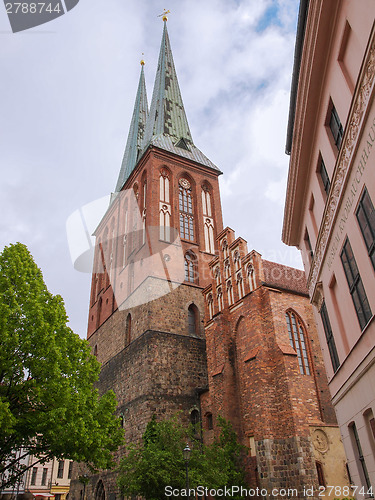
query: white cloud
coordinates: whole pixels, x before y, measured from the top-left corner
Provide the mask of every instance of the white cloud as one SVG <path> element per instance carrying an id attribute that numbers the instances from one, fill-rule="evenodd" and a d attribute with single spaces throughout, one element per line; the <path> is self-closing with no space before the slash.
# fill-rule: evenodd
<path id="1" fill-rule="evenodd" d="M 85 336 L 90 284 L 90 275 L 78 275 L 72 268 L 65 238 L 65 221 L 74 210 L 114 190 L 123 154 L 140 71 L 139 60 L 144 57 L 149 100 L 152 91 L 162 31 L 162 22 L 157 17 L 165 7 L 165 3 L 142 0 L 91 0 L 79 3 L 75 9 L 51 23 L 26 33 L 12 35 L 3 8 L 0 23 L 2 50 L 0 54 L 2 109 L 0 127 L 2 135 L 0 205 L 2 215 L 0 245 L 18 240 L 28 244 L 44 274 L 50 288 L 65 298 L 73 329 Z M 171 11 L 168 29 L 185 106 L 195 143 L 224 172 L 221 181 L 224 220 L 257 249 L 291 264 L 293 249 L 286 249 L 280 242 L 283 198 L 281 194 L 286 178 L 288 158 L 284 154 L 284 148 L 298 0 L 174 0 L 168 7 Z M 267 17 L 271 24 L 258 29 Z"/>

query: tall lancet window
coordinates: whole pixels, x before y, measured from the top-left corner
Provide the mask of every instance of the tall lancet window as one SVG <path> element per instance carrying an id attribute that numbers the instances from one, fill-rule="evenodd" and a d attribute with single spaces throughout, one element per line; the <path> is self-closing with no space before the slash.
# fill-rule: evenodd
<path id="1" fill-rule="evenodd" d="M 145 244 L 146 240 L 146 210 L 147 182 L 146 178 L 144 178 L 143 183 L 143 201 L 142 206 L 143 204 L 142 211 L 142 245 Z"/>
<path id="2" fill-rule="evenodd" d="M 310 375 L 310 369 L 306 341 L 306 331 L 302 321 L 293 310 L 288 310 L 286 313 L 286 319 L 290 343 L 295 350 L 297 354 L 300 373 L 303 374 Z"/>
<path id="3" fill-rule="evenodd" d="M 236 276 L 237 285 L 238 295 L 239 299 L 242 299 L 244 295 L 244 286 L 242 274 L 240 271 Z"/>
<path id="4" fill-rule="evenodd" d="M 234 302 L 233 288 L 231 280 L 230 279 L 227 283 L 227 291 L 228 305 L 231 306 Z"/>
<path id="5" fill-rule="evenodd" d="M 185 281 L 187 281 L 193 283 L 197 282 L 197 262 L 196 257 L 194 253 L 189 251 L 185 255 Z"/>
<path id="6" fill-rule="evenodd" d="M 114 261 L 115 257 L 115 250 L 116 252 L 115 245 L 115 224 L 114 219 L 112 219 L 111 228 L 111 236 L 110 245 L 109 266 L 109 280 L 111 285 L 114 277 L 114 276 L 113 269 L 114 271 L 115 263 Z"/>
<path id="7" fill-rule="evenodd" d="M 249 283 L 250 291 L 253 291 L 256 287 L 256 283 L 254 266 L 251 262 L 247 267 L 247 275 Z"/>
<path id="8" fill-rule="evenodd" d="M 213 309 L 213 296 L 211 292 L 207 297 L 207 302 L 209 314 L 209 319 L 212 319 L 213 317 L 214 310 Z"/>
<path id="9" fill-rule="evenodd" d="M 169 242 L 170 240 L 171 213 L 170 194 L 170 174 L 166 169 L 162 169 L 161 171 L 159 180 L 160 184 L 160 196 L 159 207 L 160 229 L 160 239 Z"/>
<path id="10" fill-rule="evenodd" d="M 194 241 L 194 222 L 193 209 L 192 194 L 192 190 L 190 182 L 187 179 L 183 178 L 179 180 L 179 200 L 180 222 L 180 237 L 185 240 Z"/>
<path id="11" fill-rule="evenodd" d="M 128 235 L 128 201 L 126 200 L 124 204 L 124 221 L 123 248 L 123 259 L 122 263 L 123 267 L 125 267 L 127 263 L 127 255 Z"/>
<path id="12" fill-rule="evenodd" d="M 212 215 L 212 210 L 211 195 L 208 187 L 205 183 L 202 187 L 202 196 L 203 218 L 204 231 L 205 243 L 205 251 L 212 254 L 215 252 L 214 229 L 214 221 Z"/>
<path id="13" fill-rule="evenodd" d="M 218 309 L 220 311 L 222 311 L 224 308 L 224 300 L 223 296 L 222 287 L 219 287 L 217 290 Z"/>

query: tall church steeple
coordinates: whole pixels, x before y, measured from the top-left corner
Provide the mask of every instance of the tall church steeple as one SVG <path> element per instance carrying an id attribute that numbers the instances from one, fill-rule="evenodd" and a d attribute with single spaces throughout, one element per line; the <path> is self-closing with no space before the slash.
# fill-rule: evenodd
<path id="1" fill-rule="evenodd" d="M 151 145 L 195 161 L 216 170 L 219 170 L 194 144 L 188 123 L 182 99 L 172 54 L 167 28 L 167 23 L 165 18 L 162 39 L 149 116 L 142 144 L 142 148 L 143 152 Z"/>
<path id="2" fill-rule="evenodd" d="M 130 127 L 124 155 L 115 191 L 120 192 L 129 176 L 132 172 L 138 161 L 147 120 L 149 113 L 146 89 L 144 73 L 144 61 L 140 61 L 142 66 L 138 88 Z"/>

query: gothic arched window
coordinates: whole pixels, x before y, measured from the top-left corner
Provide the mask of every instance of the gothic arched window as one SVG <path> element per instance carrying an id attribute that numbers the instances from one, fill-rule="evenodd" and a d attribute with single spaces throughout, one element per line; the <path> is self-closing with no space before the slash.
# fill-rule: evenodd
<path id="1" fill-rule="evenodd" d="M 128 233 L 128 201 L 126 200 L 124 204 L 124 209 L 123 207 L 124 213 L 124 222 L 123 229 L 124 227 L 123 242 L 122 240 L 123 246 L 123 259 L 122 266 L 124 267 L 126 266 L 127 256 Z"/>
<path id="2" fill-rule="evenodd" d="M 180 237 L 185 240 L 194 241 L 194 218 L 193 211 L 192 190 L 190 182 L 187 179 L 183 178 L 179 182 L 179 199 L 180 221 Z"/>
<path id="3" fill-rule="evenodd" d="M 160 189 L 159 217 L 160 233 L 160 239 L 166 241 L 170 241 L 171 212 L 170 195 L 170 174 L 164 167 L 161 171 L 159 179 Z"/>
<path id="4" fill-rule="evenodd" d="M 188 331 L 189 335 L 197 335 L 199 317 L 199 312 L 197 308 L 194 304 L 191 304 L 188 309 Z"/>
<path id="5" fill-rule="evenodd" d="M 306 342 L 306 331 L 302 321 L 296 313 L 289 309 L 286 313 L 286 318 L 287 324 L 290 343 L 293 348 L 297 354 L 299 366 L 301 374 L 310 375 L 310 367 L 308 357 Z"/>
<path id="6" fill-rule="evenodd" d="M 125 346 L 129 345 L 131 341 L 131 323 L 132 321 L 131 314 L 129 313 L 126 319 L 125 338 Z"/>
<path id="7" fill-rule="evenodd" d="M 100 480 L 97 485 L 96 487 L 95 496 L 95 500 L 105 500 L 105 491 L 104 486 L 102 481 Z"/>
<path id="8" fill-rule="evenodd" d="M 211 292 L 207 297 L 207 302 L 209 314 L 209 319 L 212 319 L 213 317 L 213 297 Z"/>
<path id="9" fill-rule="evenodd" d="M 229 278 L 231 273 L 230 264 L 229 258 L 225 260 L 224 265 L 224 275 L 225 279 Z"/>
<path id="10" fill-rule="evenodd" d="M 142 201 L 143 199 L 142 206 L 143 204 L 142 211 L 142 245 L 145 244 L 146 240 L 146 211 L 147 191 L 147 179 L 145 175 L 144 174 L 143 181 L 143 190 Z"/>
<path id="11" fill-rule="evenodd" d="M 205 183 L 202 187 L 202 197 L 203 215 L 210 217 L 212 216 L 212 210 L 211 205 L 212 207 L 211 200 L 211 195 L 209 189 L 209 188 Z"/>
<path id="12" fill-rule="evenodd" d="M 318 478 L 318 484 L 321 486 L 326 486 L 326 484 L 324 476 L 323 467 L 321 463 L 317 461 L 316 462 L 316 466 Z"/>
<path id="13" fill-rule="evenodd" d="M 231 281 L 229 280 L 227 283 L 227 291 L 228 303 L 230 307 L 234 302 L 233 289 Z"/>
<path id="14" fill-rule="evenodd" d="M 229 255 L 229 251 L 228 244 L 226 239 L 225 238 L 222 242 L 222 248 L 224 259 L 226 259 Z"/>
<path id="15" fill-rule="evenodd" d="M 217 287 L 219 285 L 221 281 L 221 277 L 220 268 L 221 267 L 217 266 L 214 268 L 214 272 L 213 272 L 216 284 Z"/>
<path id="16" fill-rule="evenodd" d="M 204 231 L 205 243 L 205 251 L 209 253 L 215 253 L 214 223 L 212 215 L 212 207 L 210 190 L 208 185 L 205 183 L 202 187 L 202 196 L 203 218 Z"/>
<path id="17" fill-rule="evenodd" d="M 217 290 L 218 309 L 220 311 L 222 311 L 224 308 L 224 300 L 223 296 L 222 289 L 220 286 Z"/>
<path id="18" fill-rule="evenodd" d="M 234 254 L 233 255 L 233 260 L 236 272 L 237 271 L 240 269 L 241 263 L 240 254 L 238 250 L 235 250 Z"/>
<path id="19" fill-rule="evenodd" d="M 134 288 L 134 261 L 130 262 L 128 270 L 128 293 L 130 294 L 133 292 Z"/>
<path id="20" fill-rule="evenodd" d="M 255 276 L 254 266 L 250 263 L 247 267 L 247 275 L 249 282 L 250 291 L 253 291 L 255 288 L 256 287 Z"/>
<path id="21" fill-rule="evenodd" d="M 191 252 L 187 252 L 185 255 L 185 281 L 191 282 L 192 283 L 196 283 L 197 281 L 197 264 L 195 255 Z"/>
<path id="22" fill-rule="evenodd" d="M 244 295 L 244 287 L 243 280 L 241 272 L 239 272 L 236 277 L 237 281 L 237 287 L 239 299 L 241 299 Z"/>
<path id="23" fill-rule="evenodd" d="M 213 428 L 213 417 L 212 413 L 207 413 L 206 416 L 206 426 L 207 430 L 212 430 Z"/>

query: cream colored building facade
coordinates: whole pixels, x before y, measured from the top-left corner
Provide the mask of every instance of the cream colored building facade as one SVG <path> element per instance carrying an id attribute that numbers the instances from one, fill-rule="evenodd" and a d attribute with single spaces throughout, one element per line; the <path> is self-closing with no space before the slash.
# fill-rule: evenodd
<path id="1" fill-rule="evenodd" d="M 40 463 L 35 457 L 29 456 L 25 459 L 25 464 L 28 468 L 23 477 L 21 482 L 13 487 L 10 487 L 0 492 L 0 500 L 31 500 L 34 498 L 39 500 L 48 498 L 58 500 L 66 500 L 68 496 L 70 487 L 70 480 L 73 462 L 69 460 L 59 460 L 55 459 L 45 463 Z"/>
<path id="2" fill-rule="evenodd" d="M 348 468 L 352 484 L 357 485 L 356 498 L 366 498 L 375 484 L 375 213 L 375 87 L 375 2 L 371 0 L 301 0 L 287 144 L 290 161 L 283 230 L 283 241 L 301 250 L 324 357 L 332 400 L 335 408 L 348 461 Z"/>

